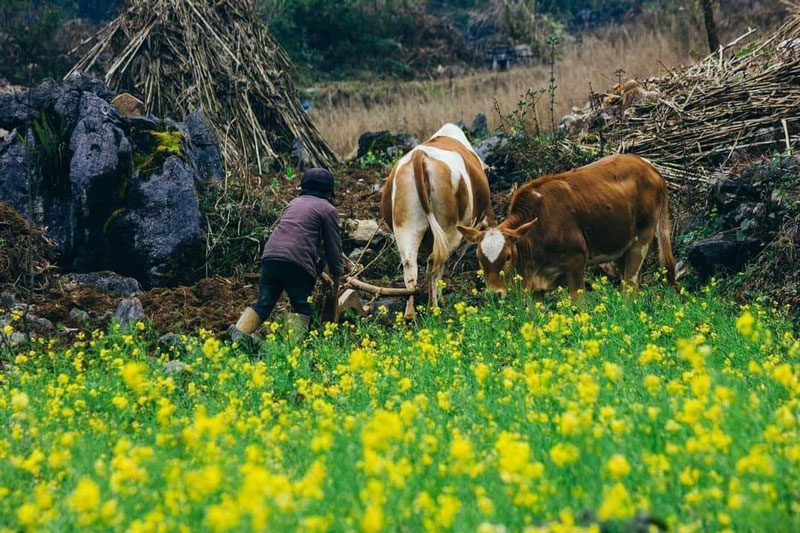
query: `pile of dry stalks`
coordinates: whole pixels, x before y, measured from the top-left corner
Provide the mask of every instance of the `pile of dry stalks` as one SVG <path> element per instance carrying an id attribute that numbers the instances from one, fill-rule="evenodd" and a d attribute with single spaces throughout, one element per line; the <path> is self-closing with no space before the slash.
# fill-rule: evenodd
<path id="1" fill-rule="evenodd" d="M 44 231 L 31 225 L 7 203 L 0 203 L 0 285 L 7 284 L 11 285 L 21 284 L 31 288 L 40 288 L 46 285 L 50 276 L 54 271 L 54 255 L 53 250 L 55 243 L 48 239 Z"/>
<path id="2" fill-rule="evenodd" d="M 713 173 L 740 158 L 787 148 L 800 140 L 800 4 L 792 5 L 786 23 L 770 36 L 747 44 L 755 31 L 751 30 L 694 66 L 672 70 L 668 75 L 639 82 L 620 84 L 606 97 L 594 95 L 589 106 L 577 114 L 583 127 L 581 138 L 595 150 L 600 142 L 621 152 L 634 153 L 652 160 L 672 183 L 684 185 L 690 182 L 707 182 Z"/>
<path id="3" fill-rule="evenodd" d="M 223 154 L 228 164 L 245 163 L 262 168 L 266 163 L 292 151 L 295 139 L 301 139 L 313 165 L 330 166 L 338 162 L 336 154 L 329 148 L 300 104 L 290 75 L 291 65 L 287 54 L 260 22 L 252 0 L 126 0 L 120 15 L 93 37 L 89 51 L 72 69 L 86 71 L 101 67 L 107 84 L 114 91 L 130 91 L 142 96 L 149 112 L 159 116 L 185 115 L 201 107 L 216 128 L 222 143 Z"/>

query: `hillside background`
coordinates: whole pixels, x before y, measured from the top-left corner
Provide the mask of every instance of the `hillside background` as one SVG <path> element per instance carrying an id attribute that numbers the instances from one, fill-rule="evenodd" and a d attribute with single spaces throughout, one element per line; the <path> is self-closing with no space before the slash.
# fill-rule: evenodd
<path id="1" fill-rule="evenodd" d="M 495 108 L 508 112 L 528 90 L 538 91 L 550 85 L 549 61 L 554 61 L 555 116 L 567 114 L 573 106 L 583 106 L 590 91 L 602 92 L 624 77 L 647 78 L 673 67 L 689 64 L 708 53 L 708 46 L 700 0 L 488 0 L 257 0 L 261 16 L 293 60 L 297 85 L 303 88 L 304 102 L 326 140 L 342 156 L 350 155 L 363 131 L 387 129 L 407 132 L 424 139 L 444 122 L 470 121 L 478 111 L 486 114 L 491 128 L 499 126 Z M 0 91 L 5 84 L 28 86 L 46 77 L 61 78 L 82 54 L 81 43 L 117 13 L 118 0 L 1 0 L 0 5 L 0 46 L 6 57 L 0 66 Z M 712 2 L 720 41 L 727 43 L 751 27 L 763 32 L 775 27 L 785 14 L 785 6 L 777 0 L 717 0 Z M 527 56 L 506 72 L 501 53 L 521 44 Z M 550 113 L 549 102 L 541 101 L 539 111 Z"/>

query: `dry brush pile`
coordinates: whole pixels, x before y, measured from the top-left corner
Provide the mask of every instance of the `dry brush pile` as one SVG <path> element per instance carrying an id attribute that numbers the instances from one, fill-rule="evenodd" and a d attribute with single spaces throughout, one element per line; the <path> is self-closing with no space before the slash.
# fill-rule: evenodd
<path id="1" fill-rule="evenodd" d="M 604 98 L 593 94 L 592 103 L 579 114 L 579 120 L 592 135 L 583 137 L 594 142 L 603 142 L 623 152 L 634 153 L 654 160 L 669 180 L 680 183 L 689 181 L 706 182 L 716 169 L 739 161 L 742 156 L 763 153 L 800 140 L 800 5 L 794 5 L 786 23 L 771 35 L 745 46 L 747 40 L 755 31 L 750 31 L 693 66 L 673 69 L 665 76 L 645 80 L 638 84 L 619 84 Z"/>
<path id="2" fill-rule="evenodd" d="M 127 0 L 120 15 L 94 37 L 92 47 L 73 69 L 86 71 L 102 67 L 106 82 L 114 92 L 131 91 L 143 96 L 148 112 L 160 116 L 186 115 L 200 107 L 213 123 L 222 142 L 223 154 L 227 163 L 249 163 L 262 171 L 265 163 L 296 150 L 305 150 L 310 164 L 329 166 L 338 162 L 338 158 L 321 137 L 309 117 L 301 107 L 291 76 L 292 66 L 287 54 L 259 20 L 252 0 L 191 1 L 187 0 Z"/>

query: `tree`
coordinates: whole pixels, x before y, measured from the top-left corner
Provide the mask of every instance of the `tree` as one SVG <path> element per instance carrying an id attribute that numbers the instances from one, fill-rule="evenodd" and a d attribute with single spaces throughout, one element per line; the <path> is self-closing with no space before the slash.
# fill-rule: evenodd
<path id="1" fill-rule="evenodd" d="M 712 53 L 717 51 L 720 45 L 715 21 L 714 20 L 712 0 L 700 0 L 701 10 L 702 10 L 707 36 L 709 48 Z"/>

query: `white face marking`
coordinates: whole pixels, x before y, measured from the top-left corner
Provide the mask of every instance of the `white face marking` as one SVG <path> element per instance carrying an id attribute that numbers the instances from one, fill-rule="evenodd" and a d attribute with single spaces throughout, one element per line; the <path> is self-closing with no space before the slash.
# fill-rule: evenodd
<path id="1" fill-rule="evenodd" d="M 496 228 L 487 230 L 481 242 L 481 249 L 485 257 L 492 263 L 493 263 L 497 260 L 505 245 L 505 238 L 501 231 Z"/>

